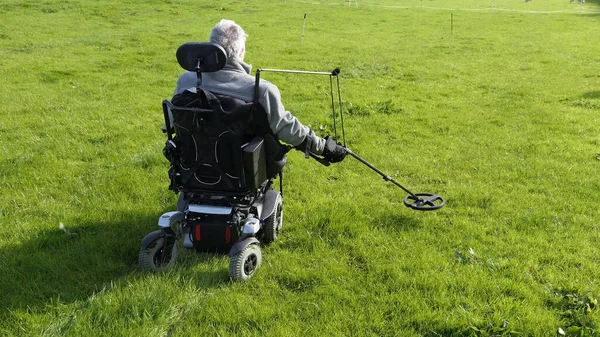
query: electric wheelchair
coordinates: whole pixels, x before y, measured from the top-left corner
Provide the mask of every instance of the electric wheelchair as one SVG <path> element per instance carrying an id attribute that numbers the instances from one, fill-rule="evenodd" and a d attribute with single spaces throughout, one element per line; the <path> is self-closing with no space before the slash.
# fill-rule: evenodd
<path id="1" fill-rule="evenodd" d="M 160 229 L 150 233 L 143 239 L 139 257 L 140 267 L 156 270 L 170 267 L 176 260 L 178 249 L 177 241 L 183 239 L 182 246 L 201 252 L 215 252 L 228 253 L 230 257 L 229 274 L 232 280 L 245 281 L 252 277 L 260 266 L 262 261 L 261 244 L 269 244 L 276 239 L 282 226 L 283 207 L 282 184 L 282 169 L 286 161 L 286 153 L 291 147 L 282 145 L 262 121 L 266 119 L 255 94 L 253 103 L 231 97 L 217 94 L 201 89 L 202 73 L 218 71 L 226 64 L 226 53 L 219 45 L 208 43 L 186 43 L 177 50 L 177 59 L 182 68 L 197 73 L 197 87 L 162 102 L 167 140 L 163 152 L 170 162 L 170 189 L 179 194 L 178 210 L 165 213 L 157 219 Z M 279 178 L 279 190 L 273 189 L 274 179 Z"/>

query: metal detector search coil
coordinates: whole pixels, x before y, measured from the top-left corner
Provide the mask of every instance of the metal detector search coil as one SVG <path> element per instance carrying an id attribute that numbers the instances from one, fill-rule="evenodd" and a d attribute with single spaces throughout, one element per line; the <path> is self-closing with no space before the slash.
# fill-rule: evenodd
<path id="1" fill-rule="evenodd" d="M 404 199 L 404 204 L 408 207 L 417 210 L 421 210 L 425 211 L 432 210 L 436 210 L 443 207 L 445 204 L 445 200 L 441 196 L 433 194 L 427 193 L 417 193 L 409 195 Z"/>

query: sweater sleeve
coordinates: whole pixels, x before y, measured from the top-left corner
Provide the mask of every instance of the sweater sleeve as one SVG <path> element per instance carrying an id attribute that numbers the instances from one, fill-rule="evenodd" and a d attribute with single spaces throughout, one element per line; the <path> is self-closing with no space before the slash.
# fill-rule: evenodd
<path id="1" fill-rule="evenodd" d="M 310 151 L 318 155 L 322 154 L 325 144 L 325 140 L 315 135 L 313 131 L 308 127 L 303 125 L 299 120 L 288 111 L 286 111 L 281 101 L 281 96 L 277 87 L 270 83 L 264 81 L 261 85 L 261 91 L 264 90 L 264 92 L 258 100 L 264 109 L 268 119 L 271 130 L 277 135 L 279 139 L 293 146 L 298 146 L 308 137 L 312 138 L 312 146 Z"/>

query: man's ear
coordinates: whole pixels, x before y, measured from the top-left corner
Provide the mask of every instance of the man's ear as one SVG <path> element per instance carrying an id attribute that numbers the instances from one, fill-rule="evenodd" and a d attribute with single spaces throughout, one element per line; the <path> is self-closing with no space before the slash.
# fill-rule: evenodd
<path id="1" fill-rule="evenodd" d="M 239 57 L 243 62 L 245 55 L 246 51 L 245 47 L 246 46 L 242 47 L 242 49 L 240 53 Z"/>

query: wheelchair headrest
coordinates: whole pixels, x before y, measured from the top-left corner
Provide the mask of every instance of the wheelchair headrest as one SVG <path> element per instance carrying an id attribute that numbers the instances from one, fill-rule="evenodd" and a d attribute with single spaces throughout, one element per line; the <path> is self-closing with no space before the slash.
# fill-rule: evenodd
<path id="1" fill-rule="evenodd" d="M 223 68 L 226 62 L 227 58 L 225 50 L 219 45 L 211 43 L 185 43 L 179 47 L 176 53 L 177 60 L 181 67 L 188 71 L 213 72 L 217 71 Z"/>

